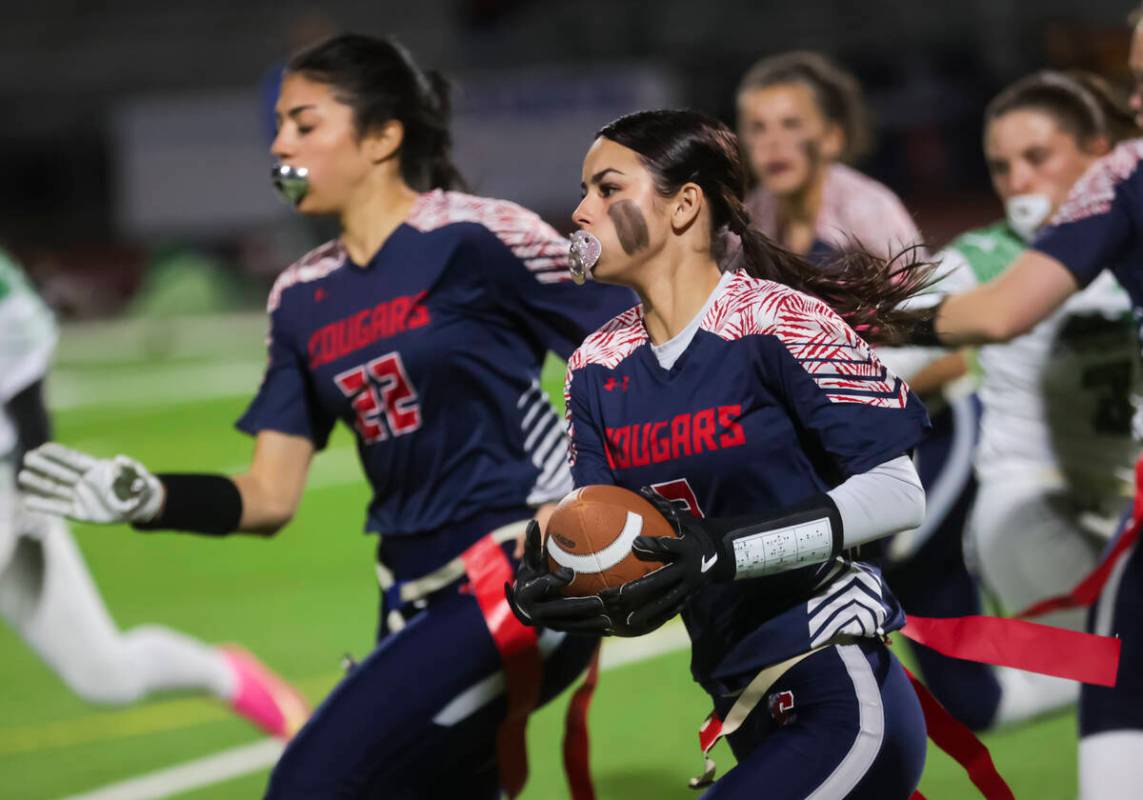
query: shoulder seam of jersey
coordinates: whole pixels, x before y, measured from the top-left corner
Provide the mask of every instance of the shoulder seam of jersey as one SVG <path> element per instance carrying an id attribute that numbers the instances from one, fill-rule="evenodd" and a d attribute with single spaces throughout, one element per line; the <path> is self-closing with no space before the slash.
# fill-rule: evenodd
<path id="1" fill-rule="evenodd" d="M 572 279 L 568 270 L 568 242 L 536 213 L 510 201 L 438 189 L 420 195 L 405 223 L 421 232 L 430 232 L 452 224 L 468 222 L 481 225 L 498 238 L 525 266 L 540 283 L 556 283 Z"/>
<path id="2" fill-rule="evenodd" d="M 1067 198 L 1050 220 L 1050 225 L 1062 225 L 1107 212 L 1110 208 L 1117 186 L 1135 172 L 1143 158 L 1143 139 L 1133 139 L 1120 144 L 1112 152 L 1094 162 L 1073 186 Z"/>
<path id="3" fill-rule="evenodd" d="M 312 250 L 281 273 L 276 280 L 271 290 L 267 304 L 267 311 L 272 314 L 280 305 L 282 295 L 286 289 L 300 283 L 306 283 L 322 279 L 345 264 L 345 253 L 339 241 L 334 239 Z"/>
<path id="4" fill-rule="evenodd" d="M 776 282 L 752 277 L 740 271 L 738 276 L 727 284 L 702 321 L 700 328 L 727 341 L 734 341 L 750 336 L 768 336 L 778 339 L 789 354 L 833 403 L 857 403 L 881 407 L 904 408 L 908 400 L 908 386 L 879 361 L 873 349 L 827 304 L 821 300 Z"/>

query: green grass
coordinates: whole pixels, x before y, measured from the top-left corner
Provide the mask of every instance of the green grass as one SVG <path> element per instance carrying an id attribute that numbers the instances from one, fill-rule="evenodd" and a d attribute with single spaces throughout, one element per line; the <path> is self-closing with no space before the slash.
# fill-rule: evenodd
<path id="1" fill-rule="evenodd" d="M 140 535 L 127 529 L 74 525 L 74 532 L 111 611 L 123 628 L 143 623 L 164 623 L 209 641 L 237 641 L 254 650 L 317 702 L 336 679 L 341 655 L 368 651 L 376 619 L 377 596 L 372 567 L 373 541 L 360 533 L 367 493 L 361 482 L 328 482 L 308 492 L 294 524 L 272 541 L 238 537 L 219 542 L 177 534 Z M 0 627 L 0 796 L 29 800 L 57 797 L 213 753 L 258 738 L 252 729 L 209 699 L 191 696 L 157 698 L 125 709 L 97 709 L 73 697 L 7 627 Z M 685 780 L 700 769 L 695 730 L 708 709 L 705 697 L 689 680 L 686 653 L 678 652 L 604 673 L 592 710 L 592 762 L 601 798 L 692 798 Z M 251 441 L 230 428 L 245 403 L 239 398 L 152 408 L 93 407 L 58 415 L 58 438 L 103 455 L 127 452 L 154 469 L 226 469 L 243 463 L 249 456 Z M 1052 800 L 1075 797 L 1075 717 L 1067 715 L 985 739 L 1018 797 Z M 534 716 L 530 728 L 532 776 L 525 797 L 531 800 L 566 797 L 559 757 L 565 698 Z M 978 797 L 958 767 L 932 749 L 922 788 L 930 800 Z M 185 795 L 197 798 L 247 798 L 259 796 L 265 771 Z M 336 461 L 343 472 L 350 439 L 341 431 L 330 446 L 338 451 L 318 457 L 316 473 Z M 723 744 L 717 752 L 720 766 L 726 771 L 733 762 Z M 546 385 L 558 384 L 558 368 L 552 367 Z"/>

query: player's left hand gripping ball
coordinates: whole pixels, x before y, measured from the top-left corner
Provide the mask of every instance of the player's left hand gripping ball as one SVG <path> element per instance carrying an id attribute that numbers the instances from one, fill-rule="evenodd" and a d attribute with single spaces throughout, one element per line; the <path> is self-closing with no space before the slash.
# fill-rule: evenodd
<path id="1" fill-rule="evenodd" d="M 664 566 L 618 587 L 600 593 L 611 616 L 619 620 L 635 635 L 647 633 L 659 627 L 680 612 L 687 598 L 708 583 L 732 580 L 734 572 L 730 559 L 723 553 L 716 538 L 709 533 L 698 519 L 648 488 L 639 491 L 667 520 L 678 534 L 678 538 L 663 536 L 638 536 L 632 543 L 632 552 L 641 560 L 665 562 Z"/>
<path id="2" fill-rule="evenodd" d="M 146 522 L 154 518 L 161 509 L 164 495 L 162 483 L 140 463 L 122 454 L 111 459 L 100 459 L 53 442 L 30 451 L 26 456 L 18 478 L 19 487 L 25 493 L 24 504 L 32 511 L 68 517 L 77 521 L 103 523 Z"/>
<path id="3" fill-rule="evenodd" d="M 510 607 L 521 622 L 529 625 L 574 633 L 603 634 L 611 632 L 612 621 L 604 612 L 604 603 L 598 596 L 564 597 L 560 591 L 571 582 L 574 576 L 573 571 L 565 567 L 551 572 L 544 552 L 540 528 L 535 519 L 528 523 L 523 557 L 514 582 L 506 585 L 506 593 Z"/>

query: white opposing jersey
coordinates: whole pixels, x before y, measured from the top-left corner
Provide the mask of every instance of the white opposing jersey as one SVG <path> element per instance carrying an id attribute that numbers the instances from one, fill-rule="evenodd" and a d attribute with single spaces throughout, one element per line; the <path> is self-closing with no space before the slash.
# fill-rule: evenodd
<path id="1" fill-rule="evenodd" d="M 4 404 L 25 388 L 46 375 L 57 340 L 57 331 L 53 315 L 29 285 L 22 271 L 7 255 L 0 251 L 0 404 Z M 0 414 L 0 458 L 6 457 L 16 445 L 16 433 L 6 414 Z"/>
<path id="2" fill-rule="evenodd" d="M 1129 481 L 1137 449 L 1131 427 L 1140 376 L 1140 363 L 1129 299 L 1110 273 L 1106 272 L 1027 333 L 1009 342 L 981 347 L 978 360 L 982 374 L 979 395 L 984 407 L 981 438 L 976 457 L 978 474 L 983 481 L 1016 471 L 1042 473 L 1050 482 L 1063 478 L 1071 488 L 1094 501 L 1120 493 L 1124 481 Z M 961 235 L 942 256 L 945 269 L 952 269 L 956 286 L 987 282 L 1000 274 L 1026 246 L 1003 222 Z"/>

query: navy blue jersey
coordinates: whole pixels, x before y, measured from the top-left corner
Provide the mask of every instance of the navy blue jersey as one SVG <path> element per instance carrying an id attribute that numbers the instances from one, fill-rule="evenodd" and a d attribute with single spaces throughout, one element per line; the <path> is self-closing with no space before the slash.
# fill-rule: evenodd
<path id="1" fill-rule="evenodd" d="M 661 367 L 650 347 L 640 306 L 628 310 L 587 339 L 569 361 L 565 391 L 575 485 L 614 484 L 633 489 L 650 485 L 671 500 L 685 500 L 693 513 L 714 518 L 780 510 L 827 490 L 847 478 L 908 452 L 920 441 L 928 420 L 923 406 L 878 360 L 872 350 L 824 303 L 787 287 L 738 272 L 721 282 L 694 338 L 670 370 Z M 874 567 L 841 559 L 768 577 L 705 588 L 691 599 L 683 614 L 692 640 L 692 669 L 696 679 L 714 694 L 736 688 L 735 680 L 828 640 L 839 632 L 871 637 L 903 625 L 903 615 Z"/>
<path id="2" fill-rule="evenodd" d="M 1057 260 L 1073 273 L 1081 287 L 1088 286 L 1103 269 L 1110 269 L 1129 296 L 1138 317 L 1143 306 L 1143 168 L 1143 138 L 1120 143 L 1111 153 L 1095 162 L 1076 183 L 1048 226 L 1036 238 L 1032 247 Z"/>
<path id="3" fill-rule="evenodd" d="M 492 510 L 519 508 L 561 498 L 571 487 L 563 429 L 538 383 L 547 350 L 566 358 L 587 333 L 634 301 L 630 291 L 599 286 L 575 287 L 567 270 L 568 242 L 536 215 L 512 203 L 435 190 L 420 197 L 407 220 L 393 232 L 368 264 L 354 265 L 337 241 L 314 250 L 279 276 L 270 296 L 269 364 L 260 389 L 237 427 L 249 433 L 270 430 L 306 437 L 323 449 L 337 418 L 355 430 L 360 458 L 373 491 L 366 528 L 389 536 L 425 532 Z"/>

